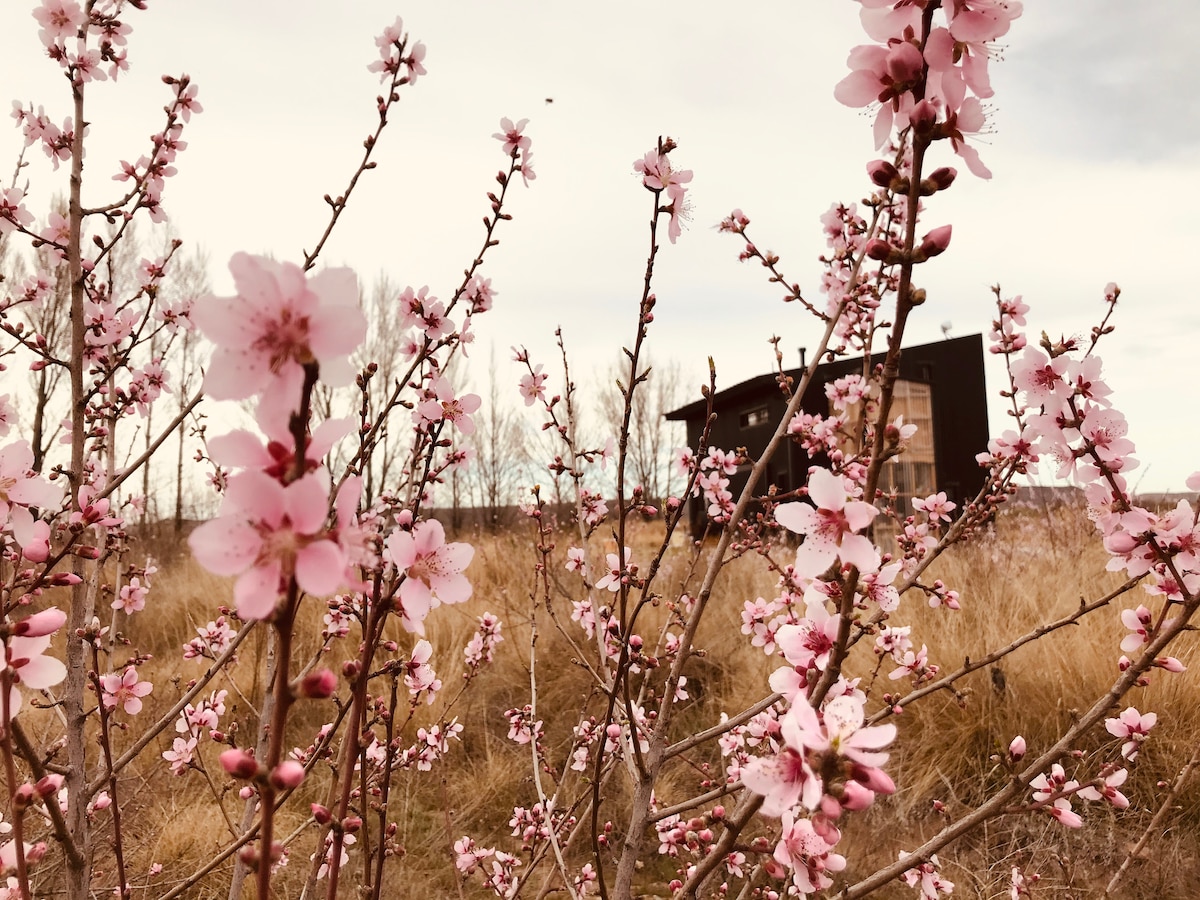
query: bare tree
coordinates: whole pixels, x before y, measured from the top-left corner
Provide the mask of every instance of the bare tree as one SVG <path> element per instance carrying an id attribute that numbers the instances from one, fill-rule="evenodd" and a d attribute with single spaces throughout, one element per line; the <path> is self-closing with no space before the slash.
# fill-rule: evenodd
<path id="1" fill-rule="evenodd" d="M 397 380 L 405 370 L 402 346 L 406 335 L 401 326 L 397 301 L 400 291 L 386 273 L 380 273 L 368 293 L 363 295 L 363 308 L 368 320 L 367 337 L 355 358 L 360 370 L 372 365 L 370 377 L 360 389 L 365 392 L 367 421 L 376 421 L 392 395 Z M 395 470 L 401 465 L 408 446 L 407 430 L 411 423 L 402 418 L 397 418 L 394 410 L 379 432 L 369 464 L 363 472 L 364 502 L 368 502 L 388 487 Z M 361 413 L 364 394 L 360 392 L 357 397 L 358 408 L 353 411 L 354 416 Z M 399 439 L 392 432 L 393 427 L 400 428 Z M 332 402 L 328 411 L 332 413 Z"/>
<path id="2" fill-rule="evenodd" d="M 490 530 L 495 530 L 504 523 L 506 508 L 515 502 L 527 459 L 525 435 L 520 420 L 508 398 L 514 391 L 505 391 L 498 378 L 496 355 L 494 345 L 490 351 L 487 373 L 488 381 L 482 407 L 474 418 L 475 424 L 474 442 L 475 456 L 468 471 L 472 492 L 485 525 Z"/>
<path id="3" fill-rule="evenodd" d="M 627 463 L 635 482 L 643 487 L 646 497 L 660 500 L 670 494 L 671 455 L 674 448 L 684 443 L 683 423 L 668 421 L 664 416 L 679 405 L 682 392 L 682 373 L 678 362 L 655 363 L 643 350 L 637 375 L 645 378 L 635 393 L 630 411 L 629 444 Z M 624 354 L 607 368 L 603 381 L 605 388 L 597 399 L 599 416 L 610 434 L 620 434 L 624 409 L 622 387 L 629 384 L 631 377 L 629 358 Z"/>

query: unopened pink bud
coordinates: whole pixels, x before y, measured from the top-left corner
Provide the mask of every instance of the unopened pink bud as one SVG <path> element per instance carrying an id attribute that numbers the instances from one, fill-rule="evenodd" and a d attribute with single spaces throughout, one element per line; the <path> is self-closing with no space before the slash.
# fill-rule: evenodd
<path id="1" fill-rule="evenodd" d="M 355 833 L 363 827 L 363 820 L 359 817 L 354 816 L 344 818 L 341 823 L 343 831 L 350 834 Z"/>
<path id="2" fill-rule="evenodd" d="M 855 763 L 852 767 L 852 778 L 868 789 L 876 793 L 891 794 L 895 792 L 896 788 L 894 781 L 879 768 Z"/>
<path id="3" fill-rule="evenodd" d="M 619 725 L 615 723 L 607 725 L 606 734 L 610 740 L 615 741 L 619 739 L 621 735 L 621 729 Z"/>
<path id="4" fill-rule="evenodd" d="M 928 176 L 925 181 L 934 191 L 946 189 L 952 185 L 958 172 L 952 167 L 942 167 L 937 169 Z"/>
<path id="5" fill-rule="evenodd" d="M 850 780 L 843 786 L 843 795 L 841 799 L 841 804 L 844 809 L 851 811 L 857 811 L 865 809 L 872 805 L 875 799 L 875 793 L 861 784 L 857 781 Z"/>
<path id="6" fill-rule="evenodd" d="M 308 673 L 301 681 L 299 687 L 299 696 L 312 699 L 327 699 L 333 695 L 337 686 L 337 676 L 330 669 L 325 668 Z"/>
<path id="7" fill-rule="evenodd" d="M 717 805 L 712 808 L 711 816 L 714 821 L 720 821 L 724 819 L 726 812 L 724 805 Z"/>
<path id="8" fill-rule="evenodd" d="M 280 790 L 296 788 L 301 784 L 305 776 L 304 766 L 295 760 L 283 760 L 270 774 L 270 780 L 273 786 Z"/>
<path id="9" fill-rule="evenodd" d="M 38 637 L 49 635 L 58 630 L 67 620 L 66 613 L 54 607 L 52 607 L 43 611 L 30 616 L 16 623 L 13 627 L 12 633 L 17 636 Z"/>
<path id="10" fill-rule="evenodd" d="M 236 778 L 248 779 L 256 776 L 260 770 L 259 763 L 252 753 L 242 749 L 233 748 L 222 752 L 219 756 L 220 763 L 227 773 Z"/>
<path id="11" fill-rule="evenodd" d="M 39 797 L 33 784 L 26 783 L 19 786 L 13 795 L 12 805 L 15 810 L 23 810 L 29 807 Z"/>
<path id="12" fill-rule="evenodd" d="M 937 121 L 937 109 L 930 101 L 923 99 L 913 106 L 909 114 L 909 121 L 915 131 L 920 132 L 929 130 Z"/>
<path id="13" fill-rule="evenodd" d="M 43 798 L 47 798 L 58 793 L 64 782 L 64 777 L 59 774 L 49 774 L 40 779 L 34 786 L 38 795 Z"/>
<path id="14" fill-rule="evenodd" d="M 1177 658 L 1171 657 L 1156 658 L 1154 665 L 1172 673 L 1181 673 L 1186 671 L 1186 667 Z"/>
<path id="15" fill-rule="evenodd" d="M 926 258 L 937 256 L 946 250 L 950 242 L 952 233 L 952 225 L 947 224 L 931 230 L 921 242 L 919 250 Z"/>
<path id="16" fill-rule="evenodd" d="M 31 848 L 25 850 L 25 859 L 26 863 L 31 865 L 36 863 L 43 859 L 47 851 L 47 844 L 44 842 L 38 842 Z"/>
<path id="17" fill-rule="evenodd" d="M 332 820 L 332 815 L 330 810 L 326 807 L 317 803 L 313 803 L 310 808 L 315 821 L 322 826 L 329 824 Z"/>
<path id="18" fill-rule="evenodd" d="M 351 680 L 355 679 L 361 671 L 361 665 L 358 660 L 348 660 L 342 664 L 342 673 L 344 677 Z"/>
<path id="19" fill-rule="evenodd" d="M 865 248 L 866 255 L 870 258 L 879 261 L 886 261 L 892 255 L 893 249 L 887 241 L 877 238 L 868 242 Z"/>
<path id="20" fill-rule="evenodd" d="M 873 183 L 880 187 L 887 188 L 891 185 L 892 181 L 898 177 L 899 173 L 895 166 L 886 160 L 875 160 L 868 163 L 866 168 L 869 176 Z"/>
<path id="21" fill-rule="evenodd" d="M 94 560 L 98 559 L 102 553 L 97 547 L 89 545 L 81 545 L 74 548 L 73 552 L 75 556 L 83 559 Z"/>
<path id="22" fill-rule="evenodd" d="M 1026 753 L 1027 749 L 1026 741 L 1022 736 L 1018 735 L 1011 742 L 1009 748 L 1009 756 L 1013 761 L 1017 761 L 1023 758 Z"/>
<path id="23" fill-rule="evenodd" d="M 60 572 L 53 575 L 50 580 L 50 584 L 54 586 L 73 586 L 82 583 L 82 578 L 73 573 L 65 572 Z"/>
<path id="24" fill-rule="evenodd" d="M 111 796 L 106 792 L 101 792 L 96 798 L 92 805 L 92 809 L 96 811 L 101 811 L 108 808 L 111 804 Z"/>

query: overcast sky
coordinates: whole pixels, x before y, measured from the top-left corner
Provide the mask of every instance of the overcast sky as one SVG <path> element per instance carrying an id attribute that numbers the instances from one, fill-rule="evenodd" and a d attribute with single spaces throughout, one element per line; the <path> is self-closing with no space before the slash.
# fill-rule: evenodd
<path id="1" fill-rule="evenodd" d="M 86 204 L 112 199 L 117 162 L 142 155 L 170 96 L 159 76 L 188 72 L 206 110 L 192 121 L 164 204 L 183 237 L 210 252 L 218 291 L 231 289 L 224 263 L 239 249 L 296 261 L 325 227 L 324 193 L 340 194 L 375 120 L 374 37 L 400 13 L 413 38 L 426 42 L 428 75 L 404 94 L 376 158 L 325 253 L 325 263 L 351 265 L 368 284 L 379 273 L 448 297 L 480 245 L 487 192 L 504 160 L 492 135 L 501 116 L 528 117 L 538 178 L 531 188 L 512 191 L 508 222 L 485 270 L 499 292 L 496 309 L 478 320 L 477 362 L 518 342 L 553 370 L 553 328 L 561 324 L 583 382 L 631 340 L 646 252 L 650 200 L 630 167 L 663 133 L 679 141 L 676 163 L 693 170 L 691 226 L 659 255 L 653 353 L 678 360 L 697 386 L 712 355 L 722 387 L 769 370 L 772 333 L 795 363 L 797 347 L 816 344 L 820 330 L 751 267 L 737 263 L 739 244 L 713 226 L 735 206 L 751 216 L 754 240 L 780 254 L 785 273 L 816 297 L 823 243 L 818 218 L 834 201 L 855 201 L 868 190 L 863 167 L 872 156 L 870 118 L 832 100 L 850 47 L 867 41 L 849 0 L 680 4 L 417 0 L 401 6 L 370 0 L 335 5 L 304 0 L 151 0 L 148 12 L 131 14 L 130 73 L 91 88 Z M 1200 119 L 1190 62 L 1200 14 L 1189 2 L 1132 6 L 1120 0 L 1027 2 L 993 71 L 992 130 L 979 149 L 995 178 L 983 183 L 963 171 L 954 188 L 928 205 L 926 225 L 954 224 L 952 248 L 919 272 L 930 298 L 910 325 L 910 343 L 939 339 L 946 320 L 956 336 L 988 330 L 992 283 L 1032 305 L 1031 332 L 1086 334 L 1103 313 L 1102 288 L 1111 279 L 1123 287 L 1116 332 L 1101 347 L 1117 404 L 1129 418 L 1144 490 L 1178 489 L 1200 464 L 1193 384 L 1200 317 L 1187 266 L 1200 244 L 1200 229 L 1188 202 L 1200 157 Z M 0 11 L 0 81 L 11 98 L 41 104 L 58 121 L 71 111 L 58 66 L 43 57 L 29 3 L 8 0 Z M 29 169 L 33 210 L 66 186 L 41 160 Z M 21 139 L 16 128 L 0 135 L 0 159 L 15 160 Z M 999 397 L 989 398 L 994 433 L 1006 425 Z M 934 164 L 956 164 L 947 147 L 938 146 Z M 1003 386 L 990 360 L 991 391 Z"/>

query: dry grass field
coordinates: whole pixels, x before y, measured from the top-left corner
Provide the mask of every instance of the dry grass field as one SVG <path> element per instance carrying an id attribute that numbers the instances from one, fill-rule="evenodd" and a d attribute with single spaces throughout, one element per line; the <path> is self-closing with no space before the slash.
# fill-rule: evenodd
<path id="1" fill-rule="evenodd" d="M 455 715 L 467 726 L 460 741 L 431 772 L 398 772 L 389 808 L 405 855 L 388 863 L 389 897 L 489 897 L 478 879 L 462 885 L 454 871 L 452 843 L 466 833 L 482 845 L 521 853 L 508 825 L 513 806 L 534 804 L 529 748 L 509 741 L 504 710 L 530 702 L 529 651 L 535 561 L 532 528 L 496 535 L 466 536 L 478 549 L 470 570 L 475 595 L 468 604 L 440 609 L 429 621 L 435 667 L 446 686 L 432 706 L 417 708 L 401 743 L 408 745 L 417 726 Z M 851 879 L 895 858 L 977 803 L 1007 775 L 993 759 L 1019 733 L 1036 753 L 1113 681 L 1122 634 L 1118 610 L 1140 602 L 1139 589 L 1099 611 L 903 710 L 889 770 L 900 790 L 847 822 L 844 844 Z M 1121 581 L 1104 570 L 1105 556 L 1080 509 L 1005 509 L 991 534 L 938 560 L 934 574 L 962 594 L 962 611 L 929 608 L 920 596 L 907 596 L 894 622 L 913 625 L 915 642 L 947 673 L 1104 594 Z M 1128 703 L 1161 715 L 1124 788 L 1132 806 L 1119 816 L 1103 803 L 1081 803 L 1085 828 L 1069 831 L 1042 813 L 1002 817 L 941 853 L 942 874 L 956 883 L 958 897 L 1006 898 L 1012 866 L 1042 875 L 1033 895 L 1039 898 L 1096 898 L 1158 809 L 1164 789 L 1191 757 L 1200 733 L 1200 708 L 1194 668 L 1179 676 L 1160 673 Z M 201 868 L 229 839 L 245 808 L 209 741 L 201 746 L 207 775 L 196 770 L 174 778 L 160 755 L 174 735 L 166 734 L 120 780 L 128 857 L 136 898 L 161 896 L 175 879 Z M 154 655 L 141 674 L 156 686 L 130 732 L 115 736 L 118 751 L 136 737 L 132 730 L 162 713 L 205 665 L 182 659 L 180 649 L 230 596 L 230 584 L 206 573 L 174 545 L 141 547 L 162 561 L 150 601 L 126 628 L 131 648 Z M 742 602 L 773 593 L 774 581 L 757 558 L 743 558 L 726 567 L 698 643 L 707 652 L 687 669 L 690 700 L 676 727 L 701 729 L 767 695 L 766 677 L 778 665 L 740 635 Z M 1190 899 L 1200 894 L 1200 784 L 1189 784 L 1113 896 L 1125 898 Z M 586 675 L 543 607 L 536 611 L 538 715 L 545 723 L 549 760 L 561 773 L 569 762 L 573 726 L 585 705 L 597 706 Z M 323 801 L 333 775 L 323 764 L 308 778 L 280 823 L 282 835 L 298 832 L 277 882 L 279 897 L 298 897 L 308 871 L 314 828 L 304 828 L 309 801 Z M 249 637 L 231 674 L 213 685 L 229 691 L 224 728 L 251 734 L 261 697 L 266 631 Z M 463 649 L 484 611 L 500 616 L 505 634 L 494 663 L 459 697 Z M 684 760 L 658 793 L 664 807 L 696 793 L 705 771 L 720 778 L 721 760 L 712 747 Z M 294 708 L 288 746 L 308 746 L 318 728 L 336 716 L 335 701 L 304 701 Z M 868 639 L 856 647 L 851 666 L 877 706 L 884 691 L 904 689 L 878 672 Z M 1073 764 L 1090 774 L 1116 754 L 1116 740 L 1098 728 Z M 693 565 L 686 545 L 669 554 L 659 583 L 664 593 L 685 589 Z M 674 869 L 667 860 L 647 858 L 641 878 L 646 897 L 662 895 Z M 231 864 L 225 862 L 188 897 L 225 897 Z M 298 641 L 302 655 L 316 653 L 324 609 L 311 600 L 309 627 Z M 554 614 L 568 629 L 573 582 L 563 569 Z M 652 523 L 634 532 L 635 559 L 662 539 Z M 620 824 L 621 787 L 606 788 L 606 816 Z M 54 853 L 36 875 L 47 896 L 55 884 Z M 109 815 L 99 813 L 97 853 L 108 854 Z M 911 898 L 916 892 L 898 883 L 878 896 Z M 352 637 L 333 647 L 334 663 L 353 650 Z M 36 732 L 55 728 L 43 712 L 28 725 Z M 1190 667 L 1196 649 L 1191 642 L 1175 653 Z M 415 639 L 397 629 L 391 636 L 405 649 Z M 155 862 L 165 867 L 157 878 L 146 875 Z M 560 561 L 571 538 L 564 536 L 556 553 Z"/>

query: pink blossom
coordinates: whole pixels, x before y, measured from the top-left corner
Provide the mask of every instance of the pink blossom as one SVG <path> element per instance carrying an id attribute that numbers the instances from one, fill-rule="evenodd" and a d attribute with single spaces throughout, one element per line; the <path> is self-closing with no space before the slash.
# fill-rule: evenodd
<path id="1" fill-rule="evenodd" d="M 567 550 L 568 559 L 565 566 L 568 571 L 579 571 L 585 578 L 587 574 L 586 552 L 583 548 L 572 547 Z"/>
<path id="2" fill-rule="evenodd" d="M 271 615 L 288 579 L 294 576 L 300 588 L 319 597 L 333 593 L 342 583 L 346 566 L 342 549 L 326 536 L 324 529 L 328 510 L 329 476 L 322 468 L 285 486 L 263 472 L 251 469 L 230 477 L 220 516 L 199 526 L 189 537 L 189 545 L 201 566 L 220 576 L 239 575 L 234 591 L 239 617 L 261 620 Z"/>
<path id="3" fill-rule="evenodd" d="M 41 6 L 32 13 L 34 17 L 42 27 L 39 31 L 39 37 L 47 47 L 62 43 L 65 38 L 75 38 L 87 20 L 86 15 L 76 0 L 42 0 Z"/>
<path id="4" fill-rule="evenodd" d="M 1122 756 L 1128 760 L 1134 760 L 1140 751 L 1141 745 L 1147 738 L 1150 730 L 1157 723 L 1157 714 L 1153 712 L 1142 714 L 1133 706 L 1122 711 L 1118 718 L 1106 718 L 1105 723 L 1106 730 L 1114 736 L 1124 741 L 1121 750 Z"/>
<path id="5" fill-rule="evenodd" d="M 196 737 L 192 736 L 186 739 L 182 737 L 176 737 L 173 741 L 172 749 L 162 752 L 163 759 L 169 762 L 172 774 L 176 776 L 182 776 L 191 764 L 198 741 Z"/>
<path id="6" fill-rule="evenodd" d="M 1128 799 L 1117 789 L 1126 781 L 1128 774 L 1127 769 L 1120 768 L 1099 779 L 1094 783 L 1081 788 L 1076 794 L 1081 798 L 1094 801 L 1105 800 L 1117 809 L 1126 809 L 1129 805 Z"/>
<path id="7" fill-rule="evenodd" d="M 872 504 L 848 498 L 842 478 L 825 469 L 817 469 L 810 476 L 808 494 L 815 507 L 799 502 L 781 504 L 775 509 L 776 520 L 791 531 L 803 535 L 805 539 L 797 551 L 795 568 L 800 577 L 816 577 L 837 560 L 857 567 L 861 573 L 877 571 L 880 560 L 877 552 L 867 537 L 856 533 L 869 525 L 879 511 Z"/>
<path id="8" fill-rule="evenodd" d="M 9 715 L 15 715 L 20 708 L 22 700 L 18 685 L 22 685 L 35 690 L 43 690 L 59 683 L 67 676 L 66 666 L 58 659 L 45 655 L 51 642 L 51 634 L 47 633 L 39 636 L 11 636 L 5 645 L 5 663 L 10 672 L 12 686 L 9 697 Z"/>
<path id="9" fill-rule="evenodd" d="M 782 833 L 773 855 L 774 859 L 791 870 L 793 884 L 803 896 L 829 887 L 834 883 L 826 872 L 840 872 L 846 868 L 845 857 L 832 852 L 832 845 L 816 832 L 811 821 L 806 818 L 795 820 L 791 811 L 787 810 L 782 815 Z"/>
<path id="10" fill-rule="evenodd" d="M 939 893 L 948 895 L 953 892 L 954 884 L 943 878 L 938 870 L 940 863 L 936 854 L 930 856 L 929 860 L 905 872 L 901 877 L 904 882 L 911 887 L 919 887 L 921 900 L 935 900 Z M 906 851 L 900 850 L 898 856 L 902 859 L 907 855 Z"/>
<path id="11" fill-rule="evenodd" d="M 634 171 L 643 176 L 643 185 L 653 191 L 667 193 L 669 215 L 668 236 L 671 243 L 675 243 L 681 232 L 680 219 L 688 217 L 685 197 L 687 189 L 683 186 L 692 180 L 693 174 L 692 170 L 680 170 L 673 168 L 667 153 L 661 153 L 656 149 L 647 152 L 643 158 L 634 162 Z"/>
<path id="12" fill-rule="evenodd" d="M 841 615 L 830 614 L 823 602 L 807 603 L 805 616 L 795 624 L 784 624 L 776 631 L 776 641 L 790 665 L 801 671 L 811 668 L 823 671 L 826 667 L 837 637 Z"/>
<path id="13" fill-rule="evenodd" d="M 436 518 L 416 524 L 411 532 L 400 529 L 393 531 L 386 540 L 386 554 L 404 577 L 399 589 L 399 607 L 404 625 L 408 630 L 424 634 L 423 621 L 430 611 L 443 603 L 450 604 L 463 602 L 472 595 L 471 584 L 462 573 L 473 558 L 474 548 L 463 542 L 446 543 L 443 525 Z"/>
<path id="14" fill-rule="evenodd" d="M 154 686 L 146 681 L 139 681 L 136 667 L 128 665 L 123 674 L 112 673 L 99 676 L 103 693 L 102 698 L 105 708 L 112 709 L 120 705 L 128 715 L 137 715 L 142 709 L 142 698 L 152 692 Z"/>
<path id="15" fill-rule="evenodd" d="M 426 640 L 420 640 L 414 647 L 410 660 L 406 665 L 405 684 L 409 691 L 414 696 L 425 690 L 427 703 L 433 703 L 436 693 L 442 687 L 442 682 L 438 679 L 434 670 L 428 663 L 432 653 L 432 645 Z"/>
<path id="16" fill-rule="evenodd" d="M 545 401 L 544 383 L 548 376 L 542 373 L 542 365 L 538 364 L 534 370 L 523 375 L 520 380 L 519 391 L 524 400 L 526 406 L 531 406 L 537 401 Z"/>
<path id="17" fill-rule="evenodd" d="M 1131 633 L 1125 636 L 1121 642 L 1120 647 L 1127 654 L 1135 651 L 1149 640 L 1149 630 L 1152 624 L 1153 618 L 1151 611 L 1143 605 L 1139 605 L 1136 610 L 1126 609 L 1121 612 L 1121 621 Z"/>
<path id="18" fill-rule="evenodd" d="M 354 272 L 345 268 L 329 268 L 309 278 L 299 266 L 237 252 L 229 262 L 238 294 L 232 297 L 207 296 L 195 303 L 191 319 L 217 345 L 205 379 L 205 392 L 217 399 L 245 399 L 281 381 L 283 394 L 298 397 L 303 365 L 318 363 L 323 382 L 335 387 L 350 383 L 355 372 L 348 357 L 365 338 L 367 322 L 358 305 L 358 285 Z"/>
<path id="19" fill-rule="evenodd" d="M 502 149 L 505 155 L 516 156 L 518 150 L 525 152 L 531 147 L 531 139 L 522 133 L 529 121 L 527 117 L 514 124 L 512 120 L 506 117 L 501 120 L 500 127 L 501 131 L 494 134 L 494 138 L 501 141 L 503 145 Z"/>
<path id="20" fill-rule="evenodd" d="M 475 428 L 471 415 L 481 407 L 481 398 L 475 394 L 466 394 L 456 398 L 450 381 L 442 376 L 436 376 L 426 391 L 426 398 L 418 404 L 412 415 L 415 423 L 419 425 L 436 423 L 443 420 L 453 424 L 462 435 L 474 434 Z"/>
<path id="21" fill-rule="evenodd" d="M 599 590 L 607 590 L 614 593 L 620 589 L 623 572 L 629 570 L 632 551 L 628 546 L 624 548 L 623 558 L 616 553 L 606 554 L 607 573 L 596 582 L 595 587 Z"/>

